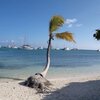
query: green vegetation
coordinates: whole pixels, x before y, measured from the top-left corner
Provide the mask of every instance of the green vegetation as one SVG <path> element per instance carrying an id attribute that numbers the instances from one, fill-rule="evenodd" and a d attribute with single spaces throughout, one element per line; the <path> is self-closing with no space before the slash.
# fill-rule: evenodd
<path id="1" fill-rule="evenodd" d="M 100 29 L 98 29 L 97 28 L 96 33 L 93 34 L 93 38 L 94 37 L 98 40 L 100 40 Z"/>

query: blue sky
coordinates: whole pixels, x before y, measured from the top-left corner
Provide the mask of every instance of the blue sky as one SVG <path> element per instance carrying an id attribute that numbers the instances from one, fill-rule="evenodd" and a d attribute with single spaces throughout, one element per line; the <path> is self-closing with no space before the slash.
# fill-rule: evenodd
<path id="1" fill-rule="evenodd" d="M 25 38 L 25 41 L 30 44 L 34 46 L 47 46 L 48 36 L 48 29 L 50 18 L 54 15 L 60 15 L 64 17 L 66 21 L 64 26 L 58 31 L 69 31 L 73 33 L 76 41 L 76 44 L 67 42 L 62 40 L 60 40 L 54 39 L 56 40 L 52 42 L 52 46 L 55 47 L 63 47 L 67 46 L 71 48 L 78 47 L 76 48 L 85 49 L 100 49 L 100 41 L 96 41 L 93 37 L 93 33 L 95 32 L 95 29 L 100 28 L 100 0 L 0 0 L 0 44 L 6 44 L 10 41 L 15 41 L 16 44 L 22 44 L 24 39 L 22 38 Z"/>

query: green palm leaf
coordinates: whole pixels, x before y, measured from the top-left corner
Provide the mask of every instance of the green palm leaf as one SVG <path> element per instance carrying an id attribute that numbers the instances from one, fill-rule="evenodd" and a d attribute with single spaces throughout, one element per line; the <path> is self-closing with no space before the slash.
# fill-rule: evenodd
<path id="1" fill-rule="evenodd" d="M 61 33 L 57 33 L 56 36 L 57 38 L 66 40 L 71 42 L 75 42 L 74 38 L 73 37 L 72 33 L 68 32 L 63 32 Z"/>
<path id="2" fill-rule="evenodd" d="M 98 29 L 97 29 L 95 34 L 92 36 L 94 37 L 98 40 L 100 40 L 100 30 Z"/>
<path id="3" fill-rule="evenodd" d="M 64 24 L 64 18 L 60 16 L 53 16 L 50 21 L 49 26 L 49 32 L 51 33 L 55 31 L 61 26 Z"/>

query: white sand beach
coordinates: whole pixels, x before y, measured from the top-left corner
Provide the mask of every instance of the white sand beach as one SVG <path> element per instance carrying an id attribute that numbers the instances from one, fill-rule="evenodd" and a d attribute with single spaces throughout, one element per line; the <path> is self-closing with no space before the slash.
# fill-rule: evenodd
<path id="1" fill-rule="evenodd" d="M 90 76 L 82 76 L 78 77 L 62 78 L 50 79 L 50 80 L 53 85 L 50 93 L 45 93 L 43 94 L 39 93 L 38 94 L 36 90 L 31 88 L 20 85 L 19 83 L 23 81 L 21 81 L 8 79 L 1 79 L 0 82 L 0 100 L 100 100 L 100 76 L 98 75 L 92 75 Z"/>

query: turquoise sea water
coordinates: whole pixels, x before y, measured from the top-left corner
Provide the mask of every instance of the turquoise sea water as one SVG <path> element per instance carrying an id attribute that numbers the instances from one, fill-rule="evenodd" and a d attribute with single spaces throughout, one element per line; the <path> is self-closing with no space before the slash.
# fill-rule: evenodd
<path id="1" fill-rule="evenodd" d="M 46 76 L 51 77 L 49 76 L 57 77 L 55 76 L 61 77 L 59 76 L 68 77 L 78 75 L 82 75 L 100 73 L 100 52 L 98 52 L 95 50 L 77 50 L 65 51 L 61 50 L 55 51 L 57 50 L 52 50 L 51 53 L 51 64 L 48 75 Z M 13 49 L 1 48 L 0 51 L 0 77 L 8 77 L 23 78 L 27 77 L 31 75 L 33 75 L 37 72 L 39 72 L 44 68 L 46 61 L 46 50 L 23 50 Z"/>

